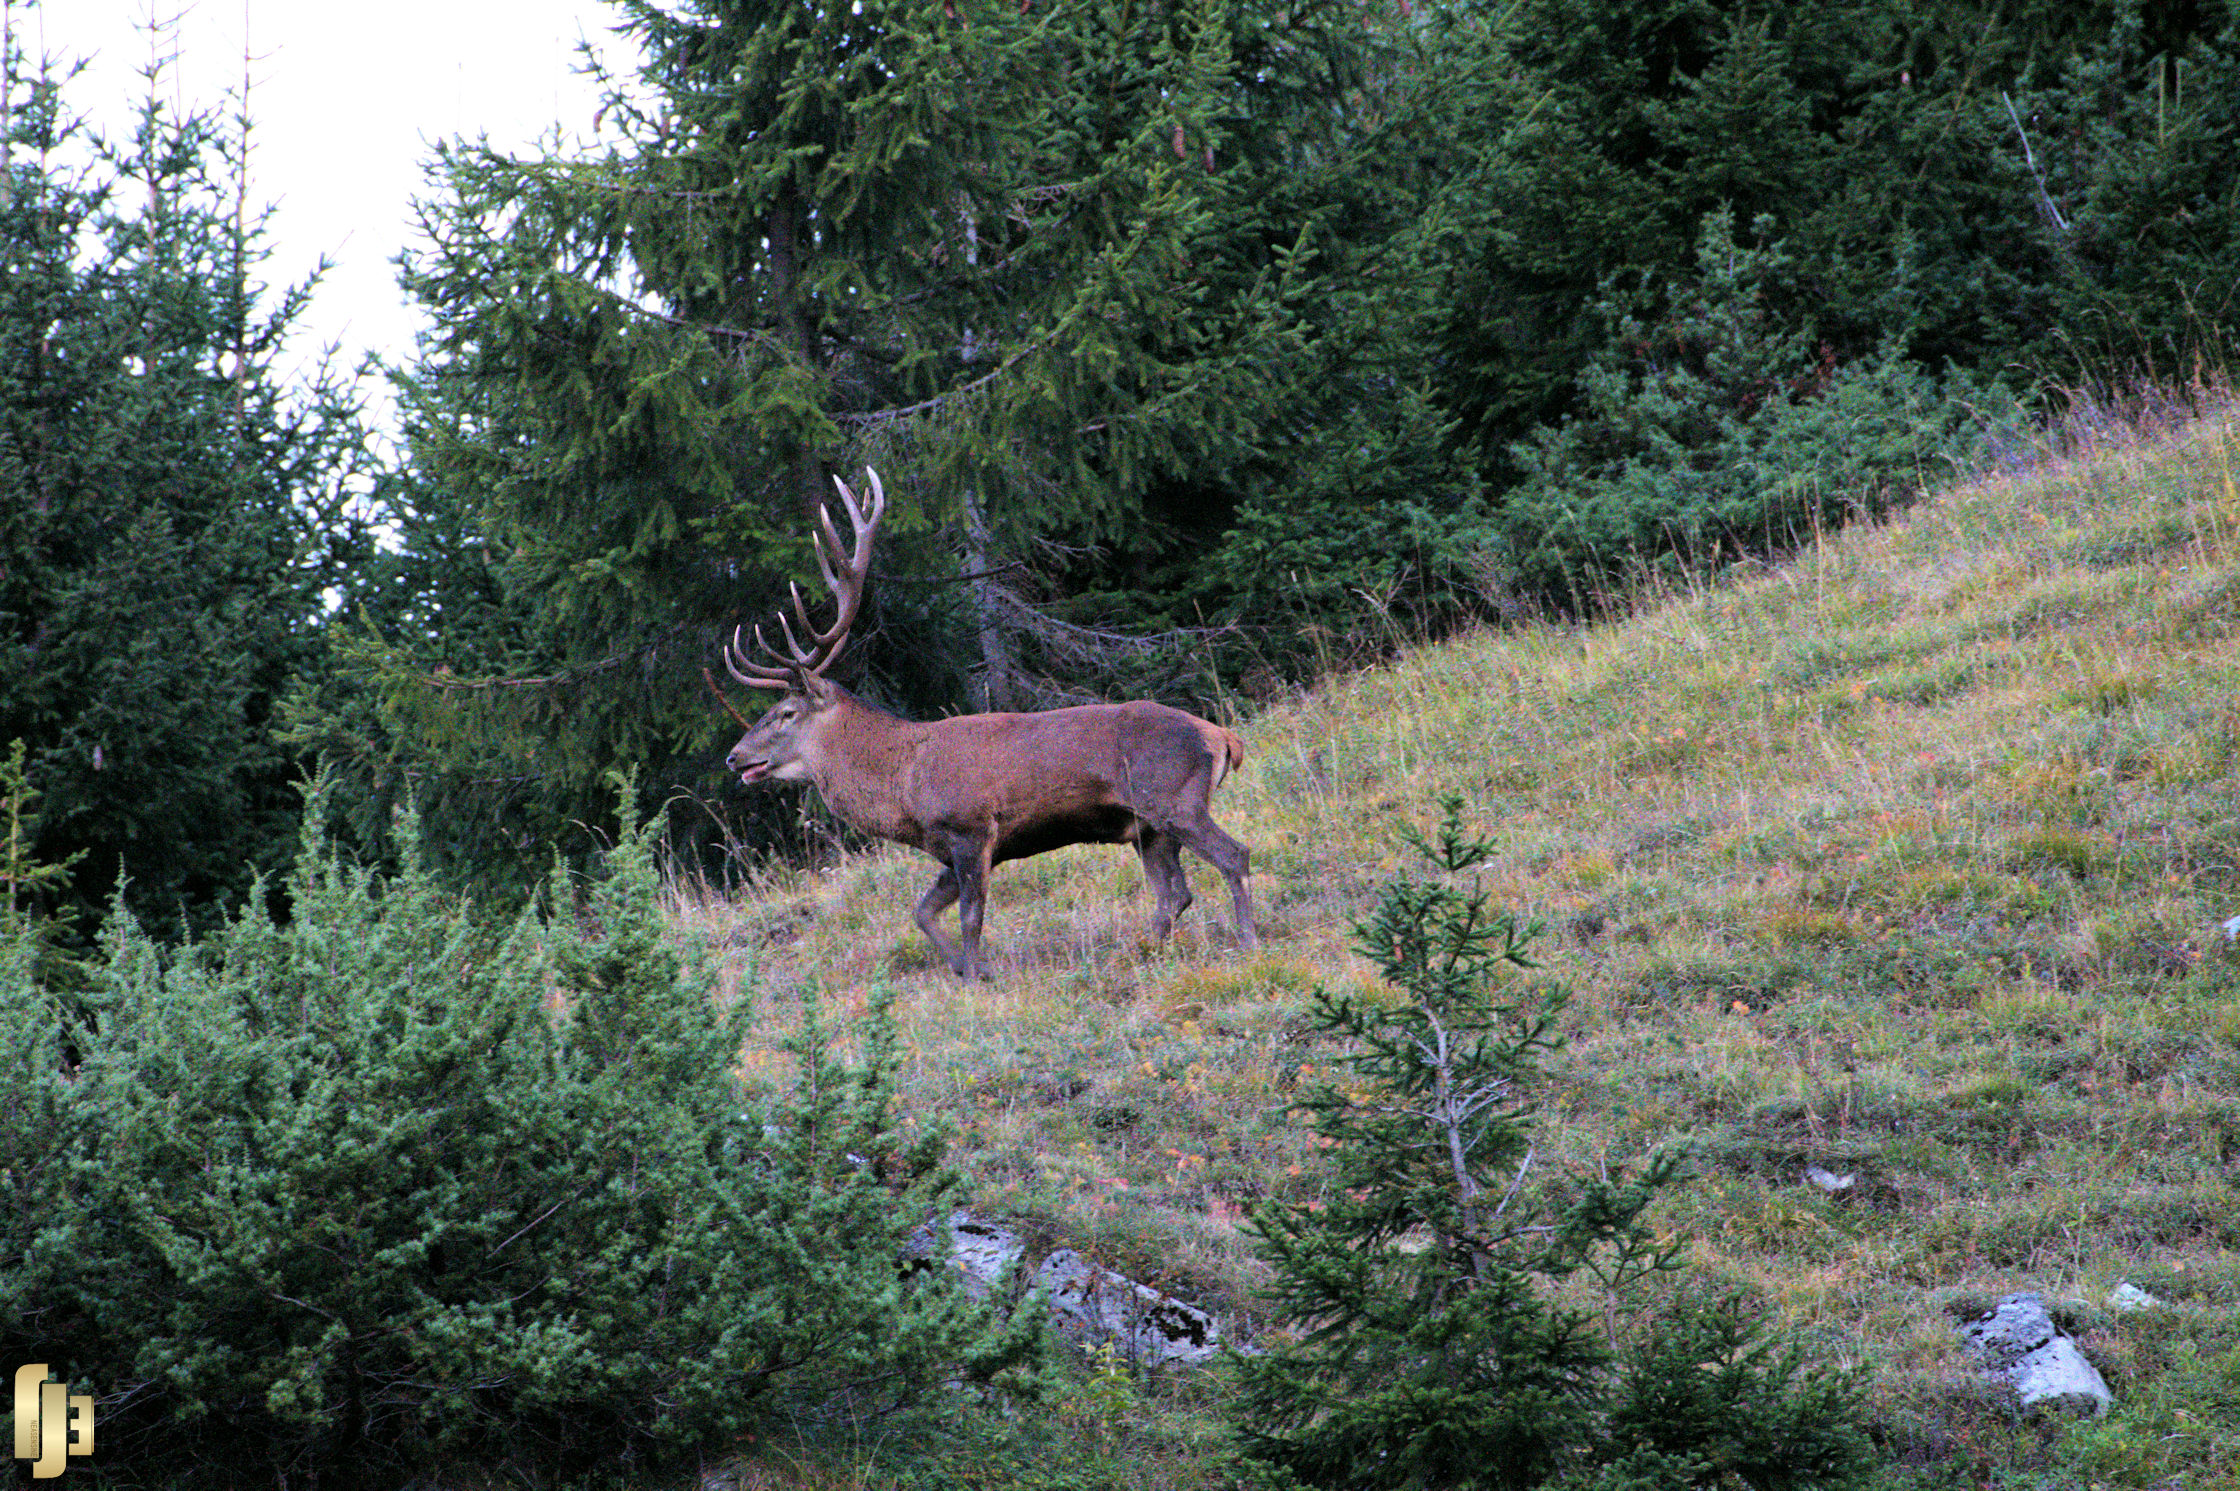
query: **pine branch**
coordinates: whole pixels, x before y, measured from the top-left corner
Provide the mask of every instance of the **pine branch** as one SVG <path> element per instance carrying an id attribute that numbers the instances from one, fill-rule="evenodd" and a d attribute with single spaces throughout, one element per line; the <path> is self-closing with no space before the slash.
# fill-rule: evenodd
<path id="1" fill-rule="evenodd" d="M 601 290 L 614 304 L 636 315 L 681 329 L 697 331 L 710 336 L 761 343 L 775 348 L 782 353 L 786 350 L 783 343 L 776 337 L 765 331 L 737 329 L 668 314 L 640 304 L 612 290 Z"/>
<path id="2" fill-rule="evenodd" d="M 639 659 L 662 643 L 685 633 L 690 628 L 680 623 L 671 625 L 637 648 L 613 653 L 592 662 L 543 676 L 466 679 L 453 675 L 447 665 L 440 664 L 432 671 L 424 674 L 413 670 L 415 680 L 439 692 L 476 691 L 501 688 L 510 689 L 549 687 L 584 680 Z"/>
<path id="3" fill-rule="evenodd" d="M 1013 367 L 1021 360 L 1044 347 L 1048 343 L 1038 342 L 1024 347 L 989 372 L 971 381 L 915 404 L 894 409 L 856 413 L 834 413 L 835 422 L 866 426 L 907 418 L 937 409 L 955 399 L 985 386 Z"/>

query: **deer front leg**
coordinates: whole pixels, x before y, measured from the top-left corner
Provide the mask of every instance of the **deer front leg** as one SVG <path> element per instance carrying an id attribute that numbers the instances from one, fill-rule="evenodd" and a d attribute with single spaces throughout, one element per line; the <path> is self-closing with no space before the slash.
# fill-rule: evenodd
<path id="1" fill-rule="evenodd" d="M 941 957 L 958 977 L 966 976 L 965 958 L 957 945 L 950 940 L 937 924 L 939 914 L 958 901 L 960 896 L 959 878 L 953 869 L 946 867 L 917 903 L 914 914 L 916 922 Z"/>
<path id="2" fill-rule="evenodd" d="M 982 957 L 981 942 L 987 880 L 995 838 L 991 834 L 975 842 L 959 841 L 949 863 L 958 884 L 960 930 L 963 952 L 960 975 L 968 980 L 986 981 L 990 978 Z"/>

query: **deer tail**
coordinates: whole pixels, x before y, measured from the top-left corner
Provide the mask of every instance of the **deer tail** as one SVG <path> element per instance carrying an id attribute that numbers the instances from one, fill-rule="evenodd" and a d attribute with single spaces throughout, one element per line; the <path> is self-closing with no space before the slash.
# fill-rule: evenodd
<path id="1" fill-rule="evenodd" d="M 1227 775 L 1241 765 L 1244 755 L 1244 742 L 1236 733 L 1223 727 L 1209 725 L 1206 730 L 1207 744 L 1216 760 L 1212 786 L 1218 788 Z"/>

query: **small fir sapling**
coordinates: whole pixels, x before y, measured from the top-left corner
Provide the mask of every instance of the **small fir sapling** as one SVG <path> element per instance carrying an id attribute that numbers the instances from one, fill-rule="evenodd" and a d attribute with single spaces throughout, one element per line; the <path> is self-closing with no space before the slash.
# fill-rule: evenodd
<path id="1" fill-rule="evenodd" d="M 1328 1149 L 1333 1170 L 1323 1201 L 1263 1207 L 1250 1225 L 1275 1276 L 1269 1303 L 1295 1335 L 1257 1356 L 1239 1357 L 1235 1423 L 1248 1477 L 1270 1486 L 1520 1488 L 1554 1483 L 1699 1486 L 1736 1472 L 1752 1485 L 1840 1485 L 1860 1463 L 1864 1442 L 1849 1425 L 1850 1378 L 1820 1376 L 1752 1341 L 1741 1306 L 1727 1300 L 1651 1322 L 1646 1346 L 1621 1347 L 1616 1313 L 1644 1278 L 1677 1268 L 1678 1242 L 1656 1237 L 1643 1214 L 1683 1167 L 1677 1151 L 1655 1153 L 1629 1175 L 1566 1182 L 1560 1202 L 1533 1183 L 1532 1094 L 1540 1059 L 1561 1044 L 1553 1022 L 1566 999 L 1559 987 L 1516 980 L 1536 931 L 1456 880 L 1491 856 L 1493 844 L 1466 831 L 1453 796 L 1435 833 L 1401 832 L 1434 873 L 1394 877 L 1357 930 L 1357 945 L 1401 997 L 1389 1002 L 1317 991 L 1311 1021 L 1341 1045 L 1347 1075 L 1300 1102 Z M 1657 1384 L 1699 1345 L 1719 1359 L 1685 1413 L 1661 1413 Z M 1612 1304 L 1606 1320 L 1552 1296 L 1578 1275 Z"/>

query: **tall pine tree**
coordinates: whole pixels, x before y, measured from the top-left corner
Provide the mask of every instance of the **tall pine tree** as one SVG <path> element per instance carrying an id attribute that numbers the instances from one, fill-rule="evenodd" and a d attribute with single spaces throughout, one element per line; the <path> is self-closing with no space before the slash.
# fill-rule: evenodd
<path id="1" fill-rule="evenodd" d="M 260 302 L 261 217 L 247 210 L 246 119 L 174 114 L 151 100 L 121 146 L 96 142 L 65 104 L 65 73 L 21 54 L 12 29 L 0 66 L 0 724 L 0 748 L 21 739 L 38 805 L 31 852 L 74 869 L 55 907 L 97 922 L 122 876 L 128 905 L 152 928 L 205 924 L 246 890 L 253 865 L 283 862 L 293 839 L 298 763 L 271 730 L 281 696 L 322 665 L 321 593 L 356 540 L 344 477 L 358 440 L 354 411 L 328 386 L 292 390 L 271 369 L 304 290 Z"/>
<path id="2" fill-rule="evenodd" d="M 602 773 L 632 763 L 653 800 L 707 793 L 705 824 L 725 823 L 715 760 L 732 729 L 702 687 L 718 641 L 810 571 L 807 520 L 833 475 L 872 463 L 895 499 L 879 571 L 922 583 L 887 586 L 859 626 L 877 693 L 915 709 L 1026 702 L 1013 635 L 1036 618 L 995 584 L 1045 537 L 1109 545 L 1142 528 L 1148 493 L 1197 493 L 1220 512 L 1293 471 L 1307 405 L 1392 399 L 1392 380 L 1365 376 L 1333 395 L 1328 350 L 1374 320 L 1337 286 L 1355 255 L 1340 157 L 1361 147 L 1344 129 L 1376 38 L 1350 6 L 1201 0 L 1024 7 L 1002 0 L 825 7 L 763 0 L 706 0 L 671 8 L 628 0 L 622 33 L 640 52 L 631 77 L 610 77 L 603 150 L 515 158 L 465 144 L 446 148 L 410 284 L 437 320 L 428 358 L 415 373 L 407 494 L 428 544 L 423 574 L 459 584 L 439 614 L 368 608 L 383 638 L 372 663 L 383 723 L 356 733 L 365 780 L 420 778 L 468 855 L 550 840 L 605 813 Z"/>

